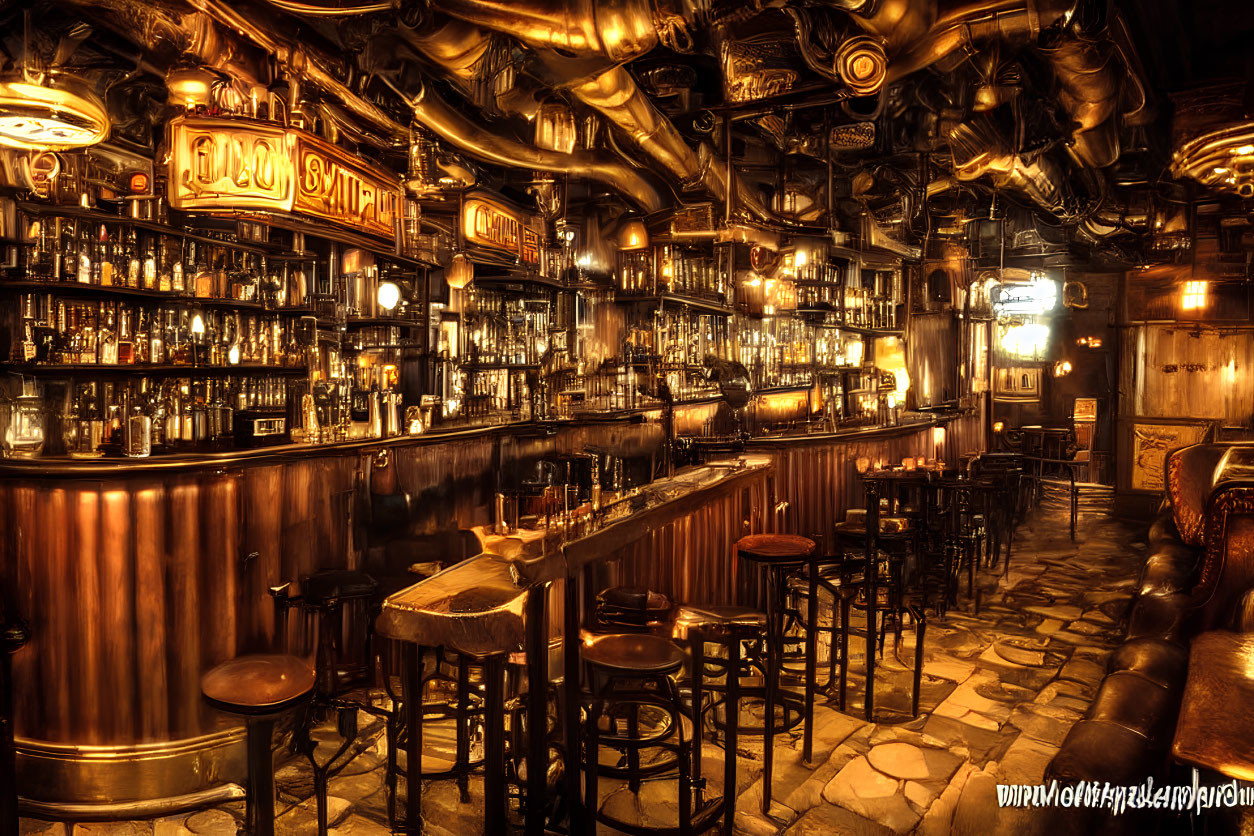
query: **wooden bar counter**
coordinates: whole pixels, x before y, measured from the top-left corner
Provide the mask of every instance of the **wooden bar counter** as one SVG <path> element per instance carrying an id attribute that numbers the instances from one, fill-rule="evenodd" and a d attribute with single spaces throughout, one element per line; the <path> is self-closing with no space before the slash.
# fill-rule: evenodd
<path id="1" fill-rule="evenodd" d="M 500 474 L 542 457 L 596 448 L 616 455 L 653 456 L 664 442 L 659 424 L 634 417 L 617 420 L 512 424 L 391 439 L 135 460 L 6 460 L 0 464 L 0 571 L 20 616 L 31 625 L 32 640 L 13 660 L 19 781 L 25 811 L 89 817 L 150 814 L 241 794 L 244 728 L 204 706 L 199 689 L 200 673 L 235 655 L 274 647 L 274 605 L 268 589 L 321 569 L 352 568 L 400 575 L 421 556 L 406 550 L 407 542 L 489 524 Z M 592 564 L 589 589 L 618 584 L 650 586 L 678 600 L 717 603 L 745 594 L 733 581 L 731 546 L 742 534 L 785 526 L 805 535 L 826 526 L 861 496 L 850 495 L 852 461 L 860 455 L 922 454 L 941 418 L 908 426 L 750 441 L 748 457 L 758 463 L 705 484 L 677 485 L 666 511 L 653 510 L 635 522 L 630 514 L 570 543 L 564 560 Z M 370 493 L 409 492 L 417 516 L 382 544 L 370 519 Z M 385 481 L 378 475 L 384 458 L 390 471 Z M 780 499 L 788 508 L 777 520 Z"/>

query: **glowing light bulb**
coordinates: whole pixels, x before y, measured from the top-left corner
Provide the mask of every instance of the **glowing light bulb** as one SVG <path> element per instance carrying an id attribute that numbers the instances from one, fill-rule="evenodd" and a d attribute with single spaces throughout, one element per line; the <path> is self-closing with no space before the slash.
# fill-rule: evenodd
<path id="1" fill-rule="evenodd" d="M 196 336 L 203 336 L 205 332 L 205 324 L 202 315 L 197 313 L 192 316 L 190 327 L 190 333 Z"/>
<path id="2" fill-rule="evenodd" d="M 385 310 L 390 311 L 394 310 L 400 301 L 401 293 L 399 286 L 392 282 L 383 282 L 378 287 L 376 296 L 379 306 Z"/>

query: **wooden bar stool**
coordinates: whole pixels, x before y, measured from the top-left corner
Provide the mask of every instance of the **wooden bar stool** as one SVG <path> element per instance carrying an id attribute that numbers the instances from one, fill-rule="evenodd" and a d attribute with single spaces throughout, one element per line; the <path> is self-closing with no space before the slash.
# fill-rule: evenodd
<path id="1" fill-rule="evenodd" d="M 759 534 L 744 537 L 737 541 L 735 548 L 740 560 L 757 566 L 764 572 L 766 581 L 765 609 L 767 620 L 765 679 L 764 684 L 765 713 L 763 730 L 764 742 L 764 757 L 762 810 L 765 815 L 770 809 L 773 775 L 773 739 L 776 732 L 775 713 L 777 705 L 783 706 L 786 719 L 787 711 L 780 689 L 780 675 L 788 574 L 812 563 L 816 552 L 815 543 L 808 538 L 785 534 Z M 813 730 L 812 695 L 810 692 L 802 712 L 805 721 L 804 736 L 809 740 Z M 816 649 L 814 632 L 807 630 L 806 651 L 812 665 Z"/>
<path id="2" fill-rule="evenodd" d="M 380 635 L 405 643 L 401 689 L 401 698 L 407 731 L 406 754 L 407 803 L 403 829 L 407 833 L 421 833 L 422 727 L 422 659 L 428 648 L 447 648 L 470 659 L 482 668 L 485 737 L 484 748 L 484 833 L 504 833 L 507 827 L 505 669 L 509 656 L 527 648 L 526 614 L 532 590 L 521 584 L 509 562 L 499 556 L 483 554 L 459 563 L 386 598 L 375 627 Z M 529 776 L 541 776 L 547 764 L 527 763 Z"/>
<path id="3" fill-rule="evenodd" d="M 675 677 L 684 664 L 685 654 L 674 642 L 651 634 L 630 633 L 598 636 L 583 646 L 582 653 L 591 693 L 586 712 L 584 765 L 586 798 L 594 819 L 624 833 L 640 835 L 663 833 L 698 834 L 717 826 L 722 818 L 724 803 L 702 804 L 699 783 L 694 781 L 694 756 L 699 712 L 695 705 L 690 718 L 694 725 L 692 740 L 684 736 L 685 709 Z M 638 792 L 642 779 L 663 775 L 678 768 L 678 826 L 656 826 L 623 820 L 599 808 L 598 777 L 603 774 L 627 780 L 632 792 Z M 600 763 L 602 743 L 624 752 L 627 766 L 612 766 Z M 650 706 L 664 716 L 660 728 L 641 730 L 640 710 Z M 625 715 L 627 731 L 619 732 L 615 723 L 604 733 L 600 727 L 603 716 Z M 642 751 L 661 748 L 673 756 L 642 766 Z"/>
<path id="4" fill-rule="evenodd" d="M 213 708 L 247 719 L 247 771 L 246 819 L 248 832 L 256 836 L 271 836 L 274 832 L 274 768 L 272 740 L 275 721 L 280 716 L 312 697 L 316 678 L 314 667 L 302 658 L 287 654 L 253 654 L 238 657 L 218 665 L 202 676 L 201 689 L 206 700 Z"/>

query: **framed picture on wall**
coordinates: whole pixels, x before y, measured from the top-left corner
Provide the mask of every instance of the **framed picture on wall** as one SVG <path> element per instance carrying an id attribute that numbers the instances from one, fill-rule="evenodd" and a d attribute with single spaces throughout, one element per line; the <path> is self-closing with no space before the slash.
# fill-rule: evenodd
<path id="1" fill-rule="evenodd" d="M 1202 442 L 1210 434 L 1211 426 L 1209 422 L 1182 423 L 1131 423 L 1131 434 L 1129 486 L 1133 490 L 1159 492 L 1165 488 L 1165 461 L 1168 453 L 1179 448 Z"/>
<path id="2" fill-rule="evenodd" d="M 997 367 L 994 376 L 994 399 L 1000 401 L 1030 402 L 1041 400 L 1041 369 L 1032 367 Z"/>
<path id="3" fill-rule="evenodd" d="M 1073 420 L 1078 421 L 1095 421 L 1097 417 L 1097 398 L 1076 398 L 1074 402 L 1073 415 Z"/>

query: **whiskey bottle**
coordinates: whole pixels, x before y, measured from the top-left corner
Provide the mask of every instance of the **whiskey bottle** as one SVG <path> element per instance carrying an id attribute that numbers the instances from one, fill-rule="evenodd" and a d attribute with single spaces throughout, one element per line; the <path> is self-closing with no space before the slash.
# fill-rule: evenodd
<path id="1" fill-rule="evenodd" d="M 94 244 L 92 240 L 90 223 L 77 223 L 78 233 L 76 251 L 74 261 L 76 271 L 75 276 L 78 283 L 91 284 L 93 279 L 93 265 L 92 258 Z"/>
<path id="2" fill-rule="evenodd" d="M 185 292 L 185 262 L 189 256 L 188 248 L 194 248 L 194 242 L 190 242 L 185 240 L 179 254 L 174 260 L 171 266 L 170 279 L 170 286 L 168 289 L 175 293 L 181 294 Z"/>
<path id="3" fill-rule="evenodd" d="M 114 307 L 105 303 L 101 303 L 98 319 L 98 344 L 99 362 L 103 365 L 117 365 L 119 357 Z"/>
<path id="4" fill-rule="evenodd" d="M 103 286 L 112 286 L 116 284 L 125 284 L 124 272 L 115 274 L 115 266 L 112 260 L 114 255 L 113 248 L 108 228 L 104 224 L 100 224 L 93 243 L 92 254 L 91 283 Z"/>
<path id="5" fill-rule="evenodd" d="M 134 227 L 128 227 L 125 234 L 125 244 L 123 254 L 123 259 L 126 265 L 126 283 L 128 287 L 137 288 L 143 287 L 151 288 L 151 283 L 146 281 L 147 269 L 141 259 L 138 239 Z"/>

